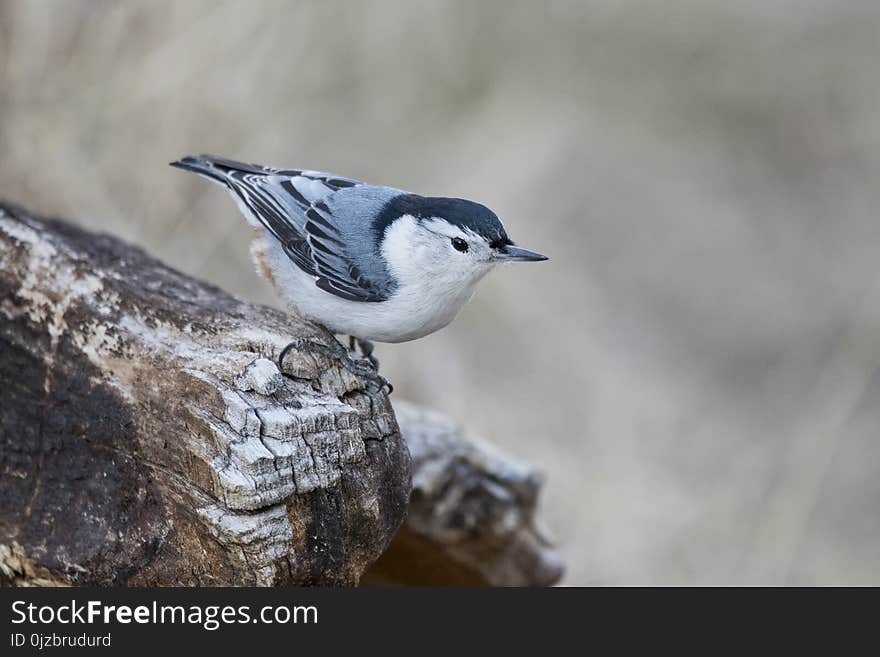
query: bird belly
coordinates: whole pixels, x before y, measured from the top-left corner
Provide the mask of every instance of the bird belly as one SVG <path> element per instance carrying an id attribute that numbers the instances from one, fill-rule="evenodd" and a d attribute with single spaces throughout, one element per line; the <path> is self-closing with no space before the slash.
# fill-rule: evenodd
<path id="1" fill-rule="evenodd" d="M 314 278 L 297 267 L 271 239 L 263 235 L 253 245 L 252 252 L 258 273 L 270 282 L 284 302 L 301 316 L 321 324 L 333 332 L 379 342 L 403 342 L 423 337 L 444 327 L 453 320 L 461 308 L 473 294 L 473 288 L 453 290 L 421 289 L 417 286 L 399 288 L 388 300 L 377 302 L 350 301 L 327 292 L 317 287 Z"/>
<path id="2" fill-rule="evenodd" d="M 418 339 L 443 328 L 453 320 L 470 295 L 460 300 L 451 299 L 440 302 L 428 302 L 425 296 L 398 292 L 385 302 L 359 302 L 346 300 L 326 292 L 317 287 L 311 277 L 304 274 L 301 287 L 289 290 L 289 303 L 296 308 L 299 314 L 323 325 L 332 331 L 372 341 L 395 343 Z"/>

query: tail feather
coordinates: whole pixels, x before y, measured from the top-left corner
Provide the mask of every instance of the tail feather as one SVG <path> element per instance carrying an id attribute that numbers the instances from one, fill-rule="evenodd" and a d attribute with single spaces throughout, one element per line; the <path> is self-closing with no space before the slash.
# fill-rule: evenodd
<path id="1" fill-rule="evenodd" d="M 211 166 L 210 162 L 204 160 L 199 157 L 188 156 L 176 161 L 170 163 L 169 165 L 198 174 L 210 180 L 224 185 L 228 185 L 226 175 L 224 172 Z"/>
<path id="2" fill-rule="evenodd" d="M 213 181 L 228 185 L 227 174 L 233 171 L 237 171 L 250 173 L 267 174 L 267 170 L 257 165 L 240 162 L 221 157 L 204 154 L 203 155 L 187 156 L 170 163 L 171 166 L 190 171 L 203 176 Z"/>
<path id="3" fill-rule="evenodd" d="M 180 160 L 168 163 L 172 166 L 195 173 L 226 188 L 233 198 L 247 221 L 255 228 L 267 228 L 282 244 L 299 237 L 295 231 L 285 239 L 282 235 L 286 235 L 288 231 L 293 230 L 284 219 L 271 214 L 271 209 L 264 201 L 260 204 L 260 197 L 255 187 L 242 180 L 242 174 L 270 174 L 271 170 L 253 164 L 249 164 L 210 155 L 183 156 Z M 249 196 L 245 189 L 251 189 L 253 197 Z"/>

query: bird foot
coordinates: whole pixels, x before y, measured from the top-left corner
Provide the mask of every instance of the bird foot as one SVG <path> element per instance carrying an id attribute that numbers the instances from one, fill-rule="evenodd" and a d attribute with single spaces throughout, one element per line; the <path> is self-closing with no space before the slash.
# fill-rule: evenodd
<path id="1" fill-rule="evenodd" d="M 393 385 L 378 373 L 378 361 L 371 356 L 372 344 L 367 342 L 370 347 L 369 353 L 364 353 L 365 359 L 355 359 L 340 343 L 334 340 L 332 344 L 328 345 L 304 339 L 299 339 L 291 342 L 283 348 L 279 355 L 277 363 L 280 371 L 285 374 L 283 366 L 284 358 L 291 349 L 308 353 L 319 354 L 337 359 L 347 370 L 356 376 L 364 378 L 374 385 L 377 392 L 387 388 L 387 394 L 393 393 Z M 364 347 L 358 339 L 358 344 L 363 352 Z M 370 364 L 365 364 L 363 360 L 365 360 Z"/>
<path id="2" fill-rule="evenodd" d="M 380 378 L 388 388 L 388 394 L 393 393 L 393 385 L 378 374 L 379 370 L 379 361 L 374 354 L 375 346 L 371 341 L 354 337 L 349 335 L 349 352 L 356 352 L 356 346 L 360 352 L 364 359 L 368 361 L 376 376 Z"/>

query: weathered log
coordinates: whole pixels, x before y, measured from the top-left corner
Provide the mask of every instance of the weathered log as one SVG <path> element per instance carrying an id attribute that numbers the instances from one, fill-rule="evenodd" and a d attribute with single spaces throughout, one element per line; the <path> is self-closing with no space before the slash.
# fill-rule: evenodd
<path id="1" fill-rule="evenodd" d="M 387 547 L 406 515 L 411 485 L 411 459 L 386 393 L 364 362 L 350 356 L 328 331 L 269 308 L 243 303 L 220 290 L 171 270 L 138 249 L 107 236 L 91 234 L 62 221 L 38 218 L 13 205 L 0 203 L 0 558 L 0 582 L 31 585 L 237 585 L 354 584 Z M 402 408 L 416 458 L 416 489 L 406 529 L 364 582 L 403 583 L 547 584 L 559 577 L 558 559 L 531 528 L 538 485 L 531 470 L 484 456 L 432 417 Z M 411 563 L 413 540 L 436 574 L 431 579 L 394 563 Z M 280 371 L 275 363 L 284 346 L 295 339 Z"/>
<path id="2" fill-rule="evenodd" d="M 355 584 L 366 567 L 382 553 L 404 518 L 410 489 L 410 459 L 386 395 L 347 361 L 330 333 L 267 308 L 245 304 L 215 288 L 179 274 L 136 249 L 109 237 L 90 234 L 63 222 L 40 220 L 7 205 L 0 208 L 0 379 L 4 391 L 0 414 L 0 559 L 9 578 L 56 583 L 153 585 Z M 284 377 L 273 362 L 293 336 L 303 345 L 286 356 Z"/>

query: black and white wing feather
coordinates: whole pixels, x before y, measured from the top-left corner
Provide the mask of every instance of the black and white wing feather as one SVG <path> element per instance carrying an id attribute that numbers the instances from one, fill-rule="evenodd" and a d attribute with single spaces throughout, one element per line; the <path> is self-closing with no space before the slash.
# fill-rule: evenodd
<path id="1" fill-rule="evenodd" d="M 316 171 L 272 168 L 238 162 L 215 156 L 201 155 L 181 159 L 172 165 L 195 172 L 226 185 L 244 208 L 249 211 L 278 241 L 290 259 L 303 271 L 315 277 L 316 286 L 328 292 L 351 301 L 377 302 L 386 300 L 391 291 L 391 282 L 380 269 L 364 259 L 363 246 L 351 243 L 365 237 L 362 226 L 352 226 L 351 217 L 337 216 L 331 208 L 333 196 L 340 190 L 367 186 L 361 181 Z"/>

